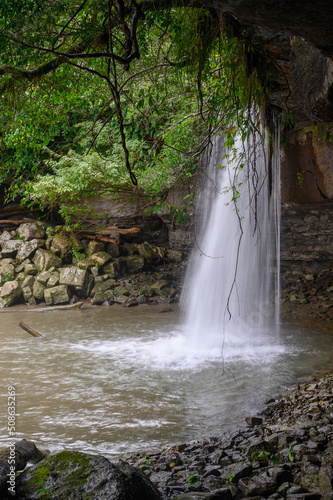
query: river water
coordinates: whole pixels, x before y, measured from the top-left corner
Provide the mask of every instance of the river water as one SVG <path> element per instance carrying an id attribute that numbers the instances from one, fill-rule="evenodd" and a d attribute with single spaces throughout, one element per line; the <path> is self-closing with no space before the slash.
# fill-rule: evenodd
<path id="1" fill-rule="evenodd" d="M 111 307 L 90 307 L 73 311 L 28 312 L 11 309 L 0 315 L 0 336 L 1 344 L 0 373 L 2 384 L 0 407 L 1 446 L 13 441 L 7 430 L 7 384 L 13 384 L 16 390 L 16 439 L 25 438 L 34 440 L 38 446 L 48 448 L 53 452 L 70 449 L 102 454 L 109 457 L 125 455 L 130 452 L 147 450 L 158 446 L 225 433 L 243 425 L 245 417 L 258 413 L 267 397 L 280 393 L 287 386 L 313 372 L 329 369 L 332 363 L 333 337 L 322 333 L 282 328 L 279 333 L 263 332 L 257 337 L 252 335 L 248 338 L 236 336 L 222 346 L 218 336 L 211 342 L 195 345 L 186 331 L 181 326 L 182 322 L 176 307 L 170 312 L 161 315 L 159 306 L 143 306 L 127 309 L 115 305 Z M 43 334 L 47 339 L 34 338 L 17 326 L 21 321 Z"/>

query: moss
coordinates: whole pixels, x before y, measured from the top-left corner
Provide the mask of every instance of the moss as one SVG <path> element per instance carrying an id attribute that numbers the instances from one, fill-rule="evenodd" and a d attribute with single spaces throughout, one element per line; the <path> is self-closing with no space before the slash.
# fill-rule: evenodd
<path id="1" fill-rule="evenodd" d="M 31 481 L 32 484 L 37 487 L 42 485 L 42 484 L 46 482 L 49 476 L 50 472 L 49 468 L 46 466 L 41 466 L 32 472 L 32 476 Z"/>

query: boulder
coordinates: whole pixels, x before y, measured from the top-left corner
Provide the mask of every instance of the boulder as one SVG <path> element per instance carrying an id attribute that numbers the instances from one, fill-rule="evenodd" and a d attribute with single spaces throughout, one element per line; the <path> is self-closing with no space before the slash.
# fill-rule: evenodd
<path id="1" fill-rule="evenodd" d="M 32 276 L 27 276 L 23 281 L 21 284 L 21 288 L 26 287 L 32 288 L 35 281 L 34 277 Z"/>
<path id="2" fill-rule="evenodd" d="M 120 267 L 118 263 L 113 261 L 103 266 L 103 273 L 107 274 L 112 278 L 119 278 L 121 274 L 120 271 Z"/>
<path id="3" fill-rule="evenodd" d="M 61 235 L 53 237 L 49 243 L 49 250 L 54 254 L 58 256 L 62 259 L 67 257 L 70 253 L 73 246 L 73 244 L 70 238 L 66 236 L 63 235 L 59 236 Z"/>
<path id="4" fill-rule="evenodd" d="M 181 263 L 183 255 L 182 256 L 182 252 L 175 250 L 171 249 L 173 250 L 168 250 L 166 254 L 166 258 L 169 262 L 176 263 Z"/>
<path id="5" fill-rule="evenodd" d="M 9 281 L 5 283 L 4 284 L 1 289 L 0 295 L 0 299 L 3 306 L 7 307 L 12 305 L 20 300 L 22 295 L 22 291 L 20 286 L 18 282 L 15 280 L 13 281 Z"/>
<path id="6" fill-rule="evenodd" d="M 27 223 L 22 224 L 18 227 L 17 232 L 18 236 L 25 239 L 25 241 L 28 241 L 36 238 L 39 239 L 43 239 L 45 236 L 46 224 L 42 222 L 38 221 Z"/>
<path id="7" fill-rule="evenodd" d="M 37 268 L 32 262 L 29 261 L 25 264 L 24 268 L 24 272 L 25 274 L 34 276 L 38 273 Z"/>
<path id="8" fill-rule="evenodd" d="M 118 297 L 122 296 L 126 296 L 126 297 L 130 295 L 130 293 L 126 287 L 122 285 L 118 286 L 119 287 L 114 288 L 114 295 Z"/>
<path id="9" fill-rule="evenodd" d="M 101 305 L 105 303 L 106 302 L 110 303 L 113 302 L 114 296 L 113 298 L 113 294 L 111 290 L 107 290 L 104 292 L 96 292 L 92 300 L 92 304 L 95 305 Z"/>
<path id="10" fill-rule="evenodd" d="M 35 253 L 34 258 L 33 256 L 33 261 L 38 271 L 39 272 L 50 269 L 52 266 L 57 267 L 61 266 L 62 262 L 62 260 L 49 251 L 39 248 Z"/>
<path id="11" fill-rule="evenodd" d="M 90 294 L 103 293 L 108 290 L 114 289 L 115 287 L 115 281 L 111 279 L 107 279 L 106 281 L 100 282 L 95 283 L 95 284 Z"/>
<path id="12" fill-rule="evenodd" d="M 5 264 L 0 267 L 0 283 L 1 285 L 8 281 L 10 281 L 14 280 L 15 276 L 15 269 L 13 265 L 11 264 Z"/>
<path id="13" fill-rule="evenodd" d="M 13 240 L 8 240 L 4 242 L 2 249 L 1 256 L 2 254 L 2 258 L 15 258 L 18 251 L 23 244 L 23 241 L 19 240 L 17 240 L 11 239 Z"/>
<path id="14" fill-rule="evenodd" d="M 2 247 L 6 241 L 13 239 L 12 235 L 6 230 L 5 231 L 4 230 L 0 236 L 0 246 Z"/>
<path id="15" fill-rule="evenodd" d="M 59 285 L 60 281 L 60 273 L 57 271 L 52 271 L 54 272 L 50 273 L 50 277 L 47 283 L 47 288 L 51 288 L 56 286 Z"/>
<path id="16" fill-rule="evenodd" d="M 5 493 L 9 486 L 7 481 L 9 480 L 13 470 L 11 460 L 15 455 L 15 468 L 13 480 L 15 486 L 15 471 L 23 470 L 26 466 L 28 462 L 35 464 L 44 459 L 49 453 L 48 451 L 40 450 L 35 446 L 34 442 L 23 439 L 20 441 L 15 442 L 10 446 L 0 451 L 0 492 Z"/>
<path id="17" fill-rule="evenodd" d="M 71 295 L 69 289 L 66 285 L 59 285 L 57 286 L 52 288 L 48 288 L 44 290 L 44 298 L 47 305 L 55 305 L 60 304 L 67 303 L 71 300 Z"/>
<path id="18" fill-rule="evenodd" d="M 38 241 L 34 239 L 27 242 L 23 242 L 20 247 L 19 247 L 16 255 L 16 259 L 20 262 L 25 261 L 23 260 L 28 259 L 32 256 L 39 246 Z"/>
<path id="19" fill-rule="evenodd" d="M 24 301 L 30 305 L 36 305 L 36 299 L 33 294 L 32 287 L 28 286 L 23 286 L 21 285 Z"/>
<path id="20" fill-rule="evenodd" d="M 36 498 L 36 491 L 42 491 L 46 498 L 61 500 L 92 500 L 105 500 L 161 500 L 161 494 L 154 485 L 140 469 L 131 466 L 124 462 L 117 464 L 112 463 L 104 457 L 72 451 L 65 451 L 46 458 L 36 465 L 27 469 L 16 478 L 16 496 L 22 500 L 31 500 Z"/>
<path id="21" fill-rule="evenodd" d="M 60 280 L 59 278 L 60 285 L 67 285 L 74 288 L 79 294 L 89 295 L 93 285 L 93 277 L 86 271 L 74 266 L 66 267 L 60 270 Z"/>
<path id="22" fill-rule="evenodd" d="M 44 300 L 44 293 L 45 287 L 41 282 L 37 281 L 35 281 L 33 285 L 32 292 L 34 297 L 38 300 Z"/>
<path id="23" fill-rule="evenodd" d="M 121 253 L 120 248 L 120 247 L 119 243 L 113 242 L 112 242 L 107 245 L 107 250 L 108 254 L 109 254 L 113 257 L 119 257 Z"/>
<path id="24" fill-rule="evenodd" d="M 96 262 L 90 258 L 86 258 L 76 263 L 76 266 L 80 269 L 87 271 L 91 271 L 96 265 Z"/>
<path id="25" fill-rule="evenodd" d="M 101 266 L 101 267 L 106 264 L 112 260 L 112 256 L 109 253 L 101 251 L 91 255 L 90 260 L 92 260 L 95 264 L 96 265 Z"/>
<path id="26" fill-rule="evenodd" d="M 103 242 L 95 241 L 91 240 L 88 245 L 87 250 L 88 255 L 91 255 L 98 252 L 103 251 L 104 251 L 105 246 Z"/>
<path id="27" fill-rule="evenodd" d="M 141 272 L 144 268 L 145 262 L 143 257 L 138 255 L 130 255 L 130 256 L 126 258 L 127 270 L 128 274 L 133 274 Z"/>
<path id="28" fill-rule="evenodd" d="M 138 255 L 139 253 L 138 247 L 137 245 L 126 242 L 125 242 L 123 246 L 124 249 L 127 255 Z"/>
<path id="29" fill-rule="evenodd" d="M 153 247 L 153 246 L 147 243 L 145 243 L 138 245 L 138 247 L 139 255 L 144 258 L 147 263 L 150 264 L 157 264 L 160 262 L 161 258 L 158 251 L 157 252 L 157 247 Z"/>
<path id="30" fill-rule="evenodd" d="M 46 286 L 47 283 L 51 276 L 51 275 L 50 271 L 44 271 L 42 272 L 36 276 L 36 280 L 42 284 L 42 285 Z"/>
<path id="31" fill-rule="evenodd" d="M 85 248 L 78 236 L 75 234 L 71 234 L 69 238 L 71 244 L 71 248 L 74 247 L 75 247 L 76 250 L 80 252 L 84 252 L 85 250 Z"/>

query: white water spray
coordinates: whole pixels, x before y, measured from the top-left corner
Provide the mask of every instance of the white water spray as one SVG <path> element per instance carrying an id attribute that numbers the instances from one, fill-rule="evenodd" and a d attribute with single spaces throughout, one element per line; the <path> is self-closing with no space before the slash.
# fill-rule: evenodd
<path id="1" fill-rule="evenodd" d="M 259 333 L 276 326 L 278 314 L 279 290 L 279 197 L 279 136 L 276 137 L 273 156 L 269 164 L 269 155 L 267 141 L 258 135 L 245 146 L 239 138 L 234 146 L 237 152 L 233 161 L 227 159 L 223 136 L 215 136 L 208 154 L 207 181 L 198 199 L 197 218 L 201 219 L 201 229 L 197 230 L 196 243 L 187 273 L 181 304 L 185 312 L 188 333 L 196 344 L 205 346 L 227 344 L 230 349 L 245 338 L 252 340 L 260 337 Z"/>

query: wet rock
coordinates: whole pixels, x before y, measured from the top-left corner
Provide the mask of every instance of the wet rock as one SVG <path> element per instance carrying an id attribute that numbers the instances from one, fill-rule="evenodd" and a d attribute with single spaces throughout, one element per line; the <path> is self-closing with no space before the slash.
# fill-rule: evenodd
<path id="1" fill-rule="evenodd" d="M 33 294 L 32 287 L 26 286 L 22 286 L 22 292 L 24 300 L 27 304 L 32 305 L 36 305 L 36 300 Z"/>
<path id="2" fill-rule="evenodd" d="M 240 479 L 238 483 L 238 487 L 244 495 L 252 497 L 258 495 L 262 495 L 266 497 L 273 493 L 277 486 L 275 481 L 271 479 L 264 473 L 263 473 L 251 478 L 244 478 Z"/>
<path id="3" fill-rule="evenodd" d="M 125 242 L 123 246 L 125 253 L 125 254 L 130 255 L 138 255 L 139 253 L 139 251 L 137 245 Z"/>
<path id="4" fill-rule="evenodd" d="M 0 236 L 0 246 L 2 247 L 6 241 L 13 239 L 13 237 L 6 229 L 5 232 L 4 230 Z"/>
<path id="5" fill-rule="evenodd" d="M 80 294 L 89 295 L 93 285 L 93 279 L 91 275 L 86 271 L 80 269 L 74 266 L 69 267 L 65 267 L 60 270 L 60 280 L 59 278 L 60 285 L 67 285 L 73 288 Z"/>
<path id="6" fill-rule="evenodd" d="M 62 259 L 68 257 L 71 252 L 73 244 L 70 238 L 66 236 L 62 235 L 60 236 L 55 236 L 51 238 L 48 249 L 54 254 L 58 256 Z"/>
<path id="7" fill-rule="evenodd" d="M 252 468 L 249 463 L 238 463 L 236 464 L 232 464 L 223 468 L 222 474 L 222 478 L 231 482 L 238 482 L 238 480 L 249 475 L 251 473 L 252 469 Z"/>
<path id="8" fill-rule="evenodd" d="M 246 420 L 247 424 L 252 426 L 257 425 L 261 425 L 263 421 L 264 420 L 260 417 L 247 417 Z"/>
<path id="9" fill-rule="evenodd" d="M 108 305 L 113 302 L 114 298 L 113 294 L 111 290 L 107 290 L 103 292 L 98 292 L 94 294 L 92 301 L 92 304 L 95 305 L 103 305 L 106 301 L 108 304 Z"/>
<path id="10" fill-rule="evenodd" d="M 95 241 L 91 240 L 88 245 L 87 250 L 88 255 L 91 255 L 98 252 L 103 251 L 104 251 L 105 245 L 103 242 Z"/>
<path id="11" fill-rule="evenodd" d="M 49 251 L 40 248 L 38 249 L 37 249 L 34 256 L 32 260 L 35 265 L 38 272 L 44 271 L 45 270 L 49 270 L 52 266 L 57 267 L 61 266 L 62 262 L 62 260 Z"/>
<path id="12" fill-rule="evenodd" d="M 95 264 L 96 265 L 101 267 L 106 264 L 110 262 L 112 260 L 112 256 L 108 253 L 103 251 L 100 251 L 91 255 L 90 260 L 94 262 Z"/>
<path id="13" fill-rule="evenodd" d="M 15 269 L 13 265 L 11 264 L 5 264 L 0 267 L 0 285 L 3 285 L 5 282 L 14 280 L 15 276 Z"/>
<path id="14" fill-rule="evenodd" d="M 133 274 L 141 272 L 144 268 L 145 262 L 144 263 L 144 258 L 141 256 L 136 255 L 132 255 L 126 258 L 127 271 L 129 274 Z"/>
<path id="15" fill-rule="evenodd" d="M 71 300 L 71 295 L 69 289 L 66 285 L 58 285 L 58 286 L 51 288 L 46 288 L 44 291 L 44 298 L 47 305 L 55 305 L 60 304 L 67 303 Z"/>
<path id="16" fill-rule="evenodd" d="M 114 242 L 116 243 L 110 242 L 112 243 L 108 243 L 107 248 L 107 253 L 111 255 L 113 258 L 118 257 L 121 255 L 121 252 L 119 243 Z"/>
<path id="17" fill-rule="evenodd" d="M 84 252 L 85 248 L 82 242 L 79 237 L 75 234 L 71 234 L 69 238 L 72 247 L 73 247 L 79 252 Z"/>
<path id="18" fill-rule="evenodd" d="M 22 291 L 19 283 L 15 280 L 13 281 L 9 281 L 5 283 L 4 284 L 1 289 L 0 296 L 0 300 L 3 307 L 7 307 L 19 302 L 22 296 Z"/>
<path id="19" fill-rule="evenodd" d="M 166 251 L 166 259 L 171 262 L 178 263 L 180 263 L 181 262 L 183 257 L 182 252 L 181 252 L 177 250 L 171 250 L 173 249 Z"/>
<path id="20" fill-rule="evenodd" d="M 108 274 L 111 278 L 119 278 L 121 274 L 119 263 L 113 261 L 103 266 L 103 272 L 104 274 Z"/>
<path id="21" fill-rule="evenodd" d="M 34 239 L 24 243 L 19 247 L 16 257 L 16 259 L 20 262 L 24 261 L 25 259 L 29 259 L 34 253 L 37 249 L 39 247 L 38 242 L 36 239 Z"/>
<path id="22" fill-rule="evenodd" d="M 43 450 L 39 450 L 32 441 L 23 439 L 16 442 L 10 446 L 0 451 L 0 491 L 4 498 L 9 486 L 7 482 L 12 474 L 12 464 L 11 460 L 15 455 L 15 471 L 24 470 L 28 462 L 36 464 L 45 458 L 50 453 Z M 12 495 L 11 498 L 17 495 Z M 15 478 L 15 472 L 14 473 Z"/>
<path id="23" fill-rule="evenodd" d="M 333 492 L 332 488 L 333 480 L 333 473 L 332 466 L 325 466 L 327 467 L 322 467 L 317 471 L 311 472 L 303 476 L 301 480 L 301 483 L 304 489 L 310 492 L 317 493 L 321 495 L 322 500 L 331 500 L 333 497 Z"/>
<path id="24" fill-rule="evenodd" d="M 91 294 L 102 293 L 106 291 L 107 290 L 112 290 L 115 288 L 116 282 L 112 279 L 107 279 L 103 281 L 96 282 L 96 278 L 95 280 L 95 284 L 91 292 Z"/>
<path id="25" fill-rule="evenodd" d="M 50 276 L 47 282 L 47 288 L 51 288 L 57 286 L 60 282 L 60 273 L 57 271 L 52 271 L 50 274 Z"/>
<path id="26" fill-rule="evenodd" d="M 101 499 L 116 500 L 161 500 L 161 494 L 141 470 L 122 463 L 115 465 L 104 457 L 76 452 L 69 452 L 65 451 L 49 457 L 38 464 L 26 470 L 17 478 L 16 493 L 21 500 L 31 500 L 36 498 L 36 490 L 47 492 L 48 498 L 56 498 L 60 500 L 88 500 L 92 499 L 97 500 Z"/>
<path id="27" fill-rule="evenodd" d="M 129 290 L 124 286 L 122 285 L 119 286 L 114 288 L 114 295 L 120 297 L 120 296 L 124 296 L 128 297 L 130 294 Z"/>
<path id="28" fill-rule="evenodd" d="M 138 246 L 139 255 L 144 258 L 147 263 L 150 264 L 154 264 L 158 263 L 161 259 L 161 257 L 158 251 L 156 251 L 156 247 L 154 247 L 148 243 L 144 243 L 139 245 Z"/>
<path id="29" fill-rule="evenodd" d="M 34 297 L 38 300 L 44 300 L 44 293 L 45 287 L 41 282 L 37 281 L 35 281 L 32 288 L 32 292 Z"/>
<path id="30" fill-rule="evenodd" d="M 76 263 L 76 266 L 80 269 L 87 271 L 91 271 L 96 265 L 96 262 L 90 258 L 85 258 Z"/>
<path id="31" fill-rule="evenodd" d="M 50 271 L 44 271 L 42 272 L 36 276 L 36 280 L 42 284 L 42 285 L 46 286 L 47 283 L 51 276 L 51 275 Z"/>
<path id="32" fill-rule="evenodd" d="M 34 239 L 43 239 L 45 236 L 46 224 L 39 221 L 34 221 L 36 222 L 25 223 L 20 225 L 17 230 L 17 233 L 19 237 L 24 238 L 25 242 Z"/>
<path id="33" fill-rule="evenodd" d="M 38 272 L 36 265 L 34 263 L 27 261 L 23 261 L 25 262 L 24 271 L 25 274 L 35 276 Z"/>
<path id="34" fill-rule="evenodd" d="M 18 251 L 23 244 L 23 241 L 19 240 L 12 239 L 4 242 L 1 253 L 3 259 L 4 258 L 15 258 Z"/>
<path id="35" fill-rule="evenodd" d="M 123 307 L 132 307 L 137 306 L 139 305 L 137 301 L 133 299 L 131 300 L 129 300 L 122 304 Z"/>

